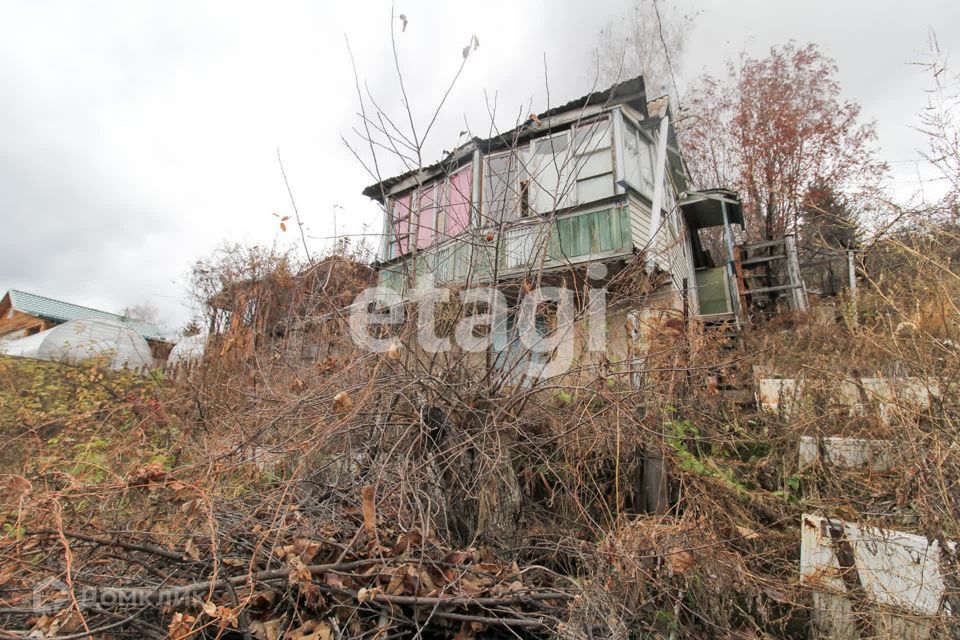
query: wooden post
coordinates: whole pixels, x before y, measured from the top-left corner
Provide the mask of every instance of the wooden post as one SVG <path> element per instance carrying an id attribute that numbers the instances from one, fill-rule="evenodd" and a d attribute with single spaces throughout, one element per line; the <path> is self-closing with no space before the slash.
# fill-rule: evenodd
<path id="1" fill-rule="evenodd" d="M 643 461 L 642 484 L 643 505 L 646 512 L 651 514 L 660 515 L 667 513 L 669 509 L 669 483 L 663 458 L 662 453 L 658 447 L 647 445 Z"/>
<path id="2" fill-rule="evenodd" d="M 851 298 L 856 306 L 857 294 L 857 285 L 855 263 L 855 258 L 854 260 L 855 253 L 853 249 L 848 249 L 847 253 L 849 286 Z"/>
<path id="3" fill-rule="evenodd" d="M 805 289 L 800 271 L 795 238 L 791 233 L 784 236 L 784 246 L 787 265 L 787 271 L 789 283 L 793 287 L 790 289 L 791 295 L 791 306 L 793 310 L 806 311 L 808 307 Z"/>
<path id="4" fill-rule="evenodd" d="M 857 319 L 858 313 L 858 297 L 855 262 L 855 251 L 852 249 L 848 249 L 847 254 L 848 277 L 850 302 L 851 320 L 855 327 L 858 323 Z"/>
<path id="5" fill-rule="evenodd" d="M 734 265 L 736 277 L 736 286 L 740 308 L 743 313 L 745 322 L 749 317 L 748 307 L 746 297 L 746 287 L 743 268 L 741 263 L 745 256 L 745 249 L 743 244 L 735 246 L 735 258 Z"/>
<path id="6" fill-rule="evenodd" d="M 690 314 L 689 295 L 690 295 L 688 278 L 684 277 L 682 280 L 682 303 L 683 323 L 684 331 L 687 332 L 689 325 Z"/>

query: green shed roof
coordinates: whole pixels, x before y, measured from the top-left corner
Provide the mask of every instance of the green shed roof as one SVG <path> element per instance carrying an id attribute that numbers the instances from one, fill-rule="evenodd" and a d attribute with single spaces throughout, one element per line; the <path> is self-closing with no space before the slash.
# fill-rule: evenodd
<path id="1" fill-rule="evenodd" d="M 744 221 L 742 208 L 738 194 L 730 190 L 717 188 L 698 191 L 687 192 L 679 203 L 679 208 L 683 213 L 688 229 L 698 229 L 724 225 L 723 210 L 725 206 L 730 224 L 738 224 L 743 227 Z"/>
<path id="2" fill-rule="evenodd" d="M 161 341 L 165 339 L 158 327 L 152 323 L 49 298 L 17 290 L 11 290 L 7 293 L 10 297 L 12 308 L 29 315 L 60 323 L 78 319 L 105 319 L 117 321 L 127 326 L 138 333 L 146 340 Z"/>

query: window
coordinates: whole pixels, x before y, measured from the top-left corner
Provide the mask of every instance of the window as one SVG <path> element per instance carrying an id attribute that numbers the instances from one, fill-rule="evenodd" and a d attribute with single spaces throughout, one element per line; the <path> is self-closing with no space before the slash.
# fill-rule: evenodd
<path id="1" fill-rule="evenodd" d="M 519 162 L 515 149 L 506 152 L 488 156 L 484 159 L 482 191 L 482 209 L 483 217 L 482 224 L 495 224 L 516 219 L 519 212 Z"/>
<path id="2" fill-rule="evenodd" d="M 575 188 L 574 169 L 575 162 L 571 147 L 569 131 L 560 134 L 534 140 L 531 144 L 530 157 L 526 167 L 526 173 L 529 181 L 528 190 L 528 207 L 530 211 L 543 215 L 576 204 L 577 200 Z"/>
<path id="3" fill-rule="evenodd" d="M 506 264 L 507 268 L 514 268 L 530 265 L 533 261 L 534 257 L 534 244 L 536 240 L 534 234 L 534 230 L 538 227 L 535 225 L 520 225 L 515 228 L 512 228 L 507 231 L 505 244 Z"/>
<path id="4" fill-rule="evenodd" d="M 437 238 L 439 233 L 438 220 L 442 218 L 441 211 L 441 205 L 445 184 L 445 179 L 422 187 L 419 194 L 416 226 L 417 242 L 417 249 L 428 248 Z"/>
<path id="5" fill-rule="evenodd" d="M 456 246 L 447 246 L 438 251 L 434 267 L 434 275 L 436 283 L 448 282 L 454 279 L 454 265 Z"/>
<path id="6" fill-rule="evenodd" d="M 652 198 L 654 184 L 653 171 L 653 153 L 652 142 L 632 124 L 625 123 L 623 130 L 625 152 L 624 165 L 625 178 L 632 188 Z"/>
<path id="7" fill-rule="evenodd" d="M 574 131 L 574 152 L 576 156 L 576 203 L 581 204 L 601 200 L 615 195 L 615 179 L 613 171 L 612 148 L 609 121 L 603 120 L 579 127 Z"/>

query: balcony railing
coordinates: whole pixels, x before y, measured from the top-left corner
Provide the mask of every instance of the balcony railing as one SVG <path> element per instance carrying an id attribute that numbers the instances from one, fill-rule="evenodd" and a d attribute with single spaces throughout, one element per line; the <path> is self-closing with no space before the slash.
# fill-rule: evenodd
<path id="1" fill-rule="evenodd" d="M 436 284 L 457 284 L 467 282 L 489 282 L 494 276 L 511 278 L 527 272 L 559 267 L 631 254 L 632 250 L 628 206 L 616 206 L 598 210 L 568 213 L 553 219 L 538 218 L 519 221 L 504 228 L 500 237 L 497 228 L 468 230 L 456 237 L 397 262 L 382 266 L 377 284 L 403 294 L 408 285 L 411 265 L 416 264 L 416 282 L 431 274 Z"/>

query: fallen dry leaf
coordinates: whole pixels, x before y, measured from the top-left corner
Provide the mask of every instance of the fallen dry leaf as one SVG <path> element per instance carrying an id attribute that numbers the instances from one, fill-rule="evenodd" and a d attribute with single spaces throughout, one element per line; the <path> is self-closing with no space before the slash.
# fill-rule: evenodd
<path id="1" fill-rule="evenodd" d="M 335 413 L 343 413 L 349 411 L 353 406 L 353 401 L 346 391 L 339 391 L 334 397 L 332 406 Z"/>
<path id="2" fill-rule="evenodd" d="M 192 630 L 196 617 L 176 611 L 172 617 L 168 627 L 168 635 L 171 640 L 186 640 L 193 635 Z"/>
<path id="3" fill-rule="evenodd" d="M 748 527 L 740 525 L 736 525 L 736 528 L 739 534 L 745 539 L 749 540 L 758 538 L 760 534 L 756 531 Z"/>
<path id="4" fill-rule="evenodd" d="M 330 640 L 332 637 L 332 628 L 325 622 L 318 620 L 309 620 L 299 628 L 291 632 L 286 636 L 293 640 Z"/>
<path id="5" fill-rule="evenodd" d="M 681 548 L 673 548 L 666 554 L 665 558 L 670 571 L 675 574 L 681 574 L 688 570 L 694 563 L 693 555 L 688 551 Z"/>
<path id="6" fill-rule="evenodd" d="M 301 586 L 311 584 L 311 573 L 309 569 L 300 558 L 294 555 L 288 555 L 287 562 L 291 570 L 288 576 L 289 583 L 293 586 Z"/>
<path id="7" fill-rule="evenodd" d="M 127 478 L 127 486 L 148 486 L 164 479 L 167 474 L 160 462 L 152 462 L 137 469 Z"/>
<path id="8" fill-rule="evenodd" d="M 343 588 L 343 582 L 342 577 L 338 574 L 334 572 L 328 572 L 324 574 L 324 582 L 326 585 L 338 588 Z"/>
<path id="9" fill-rule="evenodd" d="M 263 622 L 257 621 L 252 622 L 249 626 L 249 630 L 253 636 L 259 640 L 279 640 L 281 631 L 280 630 L 283 620 L 279 618 Z"/>
<path id="10" fill-rule="evenodd" d="M 198 561 L 200 560 L 200 555 L 193 538 L 192 537 L 187 540 L 184 548 L 184 552 L 191 560 Z"/>
<path id="11" fill-rule="evenodd" d="M 375 599 L 377 595 L 381 594 L 384 591 L 379 587 L 374 587 L 372 588 L 361 588 L 357 594 L 357 598 L 359 602 L 371 602 Z"/>

